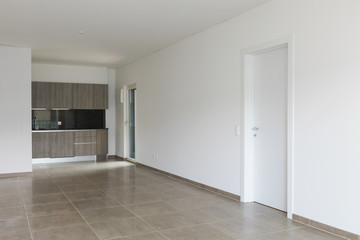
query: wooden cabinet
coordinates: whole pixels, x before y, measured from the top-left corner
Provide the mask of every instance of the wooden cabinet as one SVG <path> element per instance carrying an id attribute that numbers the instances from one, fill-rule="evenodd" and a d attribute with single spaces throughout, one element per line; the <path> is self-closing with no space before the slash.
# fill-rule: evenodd
<path id="1" fill-rule="evenodd" d="M 46 82 L 32 82 L 32 108 L 50 108 L 50 84 Z"/>
<path id="2" fill-rule="evenodd" d="M 73 84 L 69 83 L 49 83 L 50 85 L 50 108 L 66 108 L 71 109 L 73 104 L 73 94 L 72 90 Z"/>
<path id="3" fill-rule="evenodd" d="M 73 109 L 94 109 L 95 99 L 94 84 L 72 84 L 73 86 Z"/>
<path id="4" fill-rule="evenodd" d="M 49 109 L 53 108 L 68 109 L 108 109 L 108 85 L 104 84 L 88 84 L 66 83 L 32 82 L 32 108 L 44 108 Z"/>
<path id="5" fill-rule="evenodd" d="M 94 101 L 94 109 L 108 109 L 108 85 L 100 84 L 94 84 L 94 90 L 95 94 Z"/>
<path id="6" fill-rule="evenodd" d="M 74 132 L 53 132 L 55 133 L 51 133 L 51 140 L 50 138 L 51 146 L 50 156 L 51 158 L 62 157 L 72 157 L 75 155 L 74 152 Z"/>
<path id="7" fill-rule="evenodd" d="M 75 131 L 47 132 L 32 132 L 32 158 L 57 158 L 64 157 L 85 156 L 89 156 L 98 155 L 97 159 L 106 159 L 108 152 L 108 129 L 101 129 L 97 130 Z"/>
<path id="8" fill-rule="evenodd" d="M 85 156 L 96 155 L 96 130 L 92 130 L 94 131 L 79 131 L 75 132 L 75 156 Z"/>
<path id="9" fill-rule="evenodd" d="M 96 155 L 107 155 L 108 153 L 108 130 L 106 129 L 96 130 L 96 143 L 97 141 L 96 148 Z"/>
<path id="10" fill-rule="evenodd" d="M 35 158 L 46 158 L 50 157 L 50 139 L 51 133 L 46 132 L 44 133 L 37 132 L 35 133 L 36 132 L 32 133 L 32 157 Z"/>

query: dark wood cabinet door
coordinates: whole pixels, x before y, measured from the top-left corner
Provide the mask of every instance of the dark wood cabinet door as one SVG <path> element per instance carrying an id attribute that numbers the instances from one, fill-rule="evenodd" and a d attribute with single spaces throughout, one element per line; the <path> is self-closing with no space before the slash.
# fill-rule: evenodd
<path id="1" fill-rule="evenodd" d="M 94 84 L 73 84 L 73 109 L 94 109 L 94 104 L 95 104 L 94 100 L 95 96 L 94 89 Z"/>
<path id="2" fill-rule="evenodd" d="M 108 109 L 108 85 L 100 84 L 96 84 L 94 85 L 95 97 L 95 104 L 94 108 L 97 109 Z"/>
<path id="3" fill-rule="evenodd" d="M 50 108 L 66 108 L 71 109 L 73 100 L 72 98 L 73 96 L 72 91 L 73 84 L 69 83 L 49 83 L 50 85 Z"/>
<path id="4" fill-rule="evenodd" d="M 32 82 L 32 108 L 50 108 L 50 102 L 49 104 L 50 98 L 50 93 L 49 95 L 50 89 L 50 84 L 46 82 Z"/>
<path id="5" fill-rule="evenodd" d="M 108 153 L 108 130 L 105 129 L 101 129 L 96 131 L 96 154 L 99 155 L 107 155 Z"/>
<path id="6" fill-rule="evenodd" d="M 51 133 L 45 132 L 44 133 L 38 132 L 33 132 L 32 135 L 32 157 L 35 158 L 46 158 L 50 157 L 50 139 Z"/>
<path id="7" fill-rule="evenodd" d="M 74 132 L 54 132 L 52 133 L 51 134 L 51 141 L 50 139 L 51 145 L 51 152 L 50 157 L 54 158 L 59 157 L 72 157 L 75 155 L 74 152 Z"/>

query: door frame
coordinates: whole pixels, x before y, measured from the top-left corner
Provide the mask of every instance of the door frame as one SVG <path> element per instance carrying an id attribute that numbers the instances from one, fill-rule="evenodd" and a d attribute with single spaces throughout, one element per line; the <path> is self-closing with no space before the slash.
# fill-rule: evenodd
<path id="1" fill-rule="evenodd" d="M 294 77 L 293 73 L 294 65 L 294 39 L 293 34 L 279 39 L 255 46 L 243 49 L 241 54 L 242 68 L 243 110 L 242 130 L 243 134 L 242 145 L 243 153 L 241 161 L 241 181 L 240 186 L 241 202 L 254 202 L 254 139 L 251 129 L 254 125 L 254 62 L 253 64 L 254 55 L 276 49 L 278 48 L 287 47 L 288 51 L 288 66 L 287 89 L 287 217 L 292 219 L 292 217 L 294 206 Z"/>
<path id="2" fill-rule="evenodd" d="M 137 147 L 136 140 L 137 142 L 136 133 L 136 128 L 135 131 L 135 160 L 134 158 L 130 158 L 129 145 L 130 140 L 129 139 L 129 129 L 130 125 L 129 118 L 129 90 L 136 89 L 136 84 L 129 84 L 131 85 L 124 86 L 123 89 L 123 95 L 124 109 L 123 107 L 124 113 L 124 118 L 125 122 L 124 127 L 124 154 L 125 158 L 131 161 L 136 162 L 136 145 Z M 135 97 L 135 124 L 137 120 L 136 107 L 137 102 L 136 99 L 136 94 Z"/>

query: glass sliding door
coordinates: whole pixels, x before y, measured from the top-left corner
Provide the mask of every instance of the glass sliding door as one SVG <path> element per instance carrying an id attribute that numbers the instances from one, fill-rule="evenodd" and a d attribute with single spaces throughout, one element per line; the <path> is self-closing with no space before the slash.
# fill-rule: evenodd
<path id="1" fill-rule="evenodd" d="M 128 98 L 129 107 L 128 105 L 129 113 L 128 111 L 129 121 L 129 158 L 135 159 L 135 130 L 136 124 L 135 120 L 136 116 L 135 117 L 136 111 L 136 107 L 135 103 L 136 99 L 136 89 L 130 89 L 129 91 L 128 89 L 128 94 L 129 100 Z"/>

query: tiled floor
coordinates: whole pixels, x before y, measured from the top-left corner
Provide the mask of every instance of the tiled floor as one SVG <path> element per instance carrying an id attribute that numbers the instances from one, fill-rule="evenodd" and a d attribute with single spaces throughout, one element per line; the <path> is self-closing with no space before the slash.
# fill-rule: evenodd
<path id="1" fill-rule="evenodd" d="M 263 240 L 307 240 L 311 239 L 322 240 L 335 240 L 339 238 L 288 220 L 283 213 L 257 204 L 242 204 L 156 173 L 146 169 L 136 168 L 133 164 L 126 162 L 85 162 L 79 163 L 45 164 L 34 165 L 33 177 L 0 178 L 0 240 L 30 239 L 37 240 L 82 240 L 111 239 L 134 240 L 202 240 L 254 239 Z"/>

